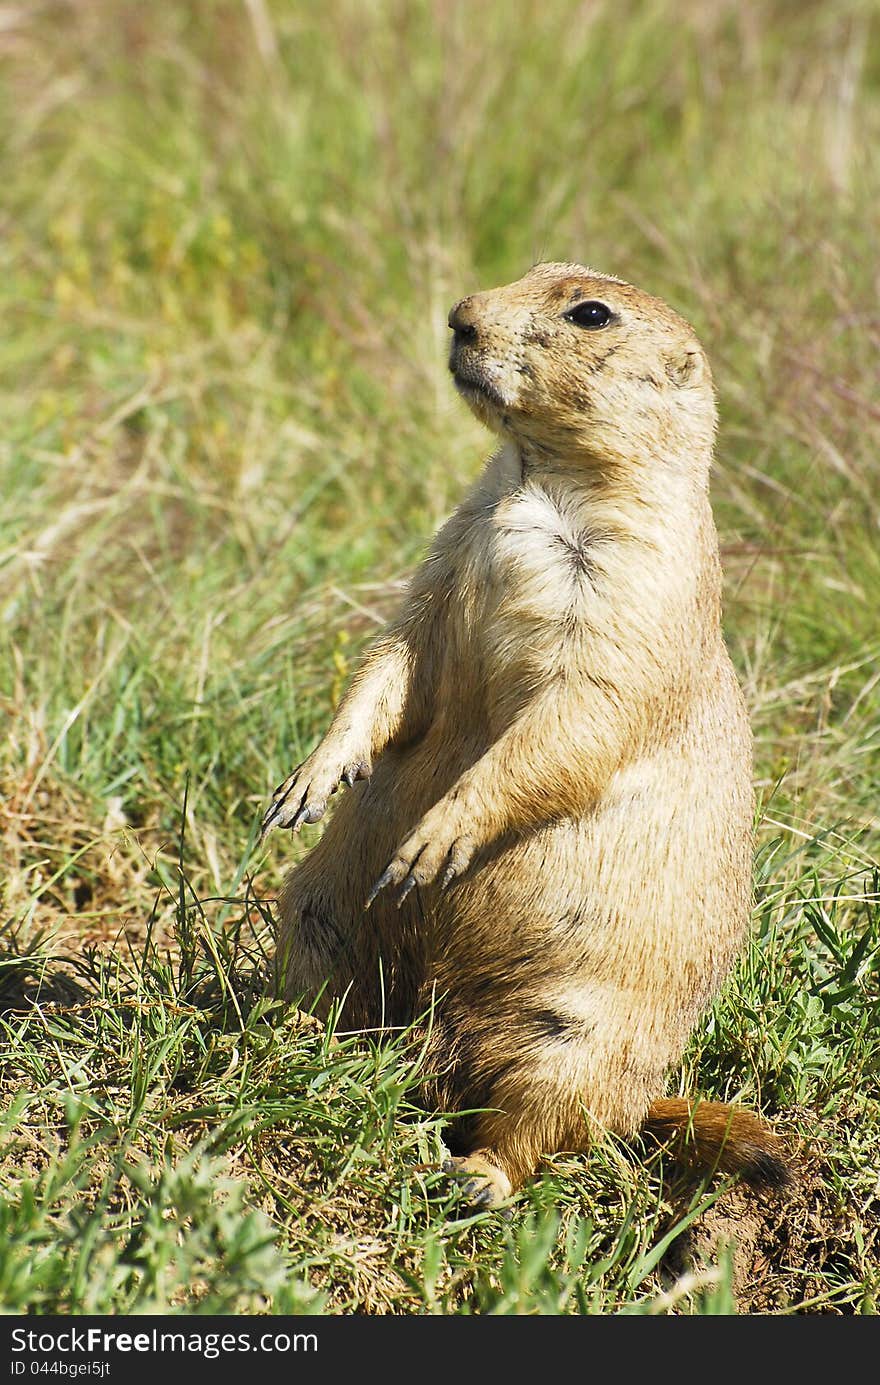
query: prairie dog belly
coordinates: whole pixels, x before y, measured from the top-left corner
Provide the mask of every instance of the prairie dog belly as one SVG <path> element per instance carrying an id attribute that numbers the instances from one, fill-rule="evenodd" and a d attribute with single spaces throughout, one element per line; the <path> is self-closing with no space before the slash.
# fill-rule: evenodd
<path id="1" fill-rule="evenodd" d="M 658 1071 L 677 1059 L 694 1021 L 719 986 L 741 942 L 749 917 L 752 799 L 748 773 L 749 737 L 730 675 L 697 710 L 682 737 L 618 771 L 599 805 L 581 818 L 560 820 L 508 843 L 482 861 L 438 909 L 436 979 L 437 989 L 464 990 L 473 1007 L 473 983 L 514 1015 L 524 1002 L 543 1012 L 580 1019 L 598 1057 L 625 1050 L 631 1056 L 638 1050 Z M 722 715 L 729 731 L 720 743 L 713 728 Z"/>

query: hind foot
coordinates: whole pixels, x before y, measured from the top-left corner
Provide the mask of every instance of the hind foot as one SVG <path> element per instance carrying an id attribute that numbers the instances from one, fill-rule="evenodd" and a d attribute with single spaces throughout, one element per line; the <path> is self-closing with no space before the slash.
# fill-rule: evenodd
<path id="1" fill-rule="evenodd" d="M 510 1179 L 497 1165 L 479 1152 L 468 1156 L 450 1159 L 443 1166 L 444 1171 L 450 1173 L 459 1184 L 462 1196 L 468 1205 L 475 1210 L 488 1210 L 500 1207 L 512 1196 L 513 1188 Z"/>

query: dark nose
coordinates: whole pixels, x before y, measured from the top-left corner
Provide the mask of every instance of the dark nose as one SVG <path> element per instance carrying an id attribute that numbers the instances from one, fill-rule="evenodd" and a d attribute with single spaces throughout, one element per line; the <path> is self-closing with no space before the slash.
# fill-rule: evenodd
<path id="1" fill-rule="evenodd" d="M 473 342 L 477 336 L 477 327 L 474 320 L 473 303 L 472 298 L 468 297 L 456 304 L 449 313 L 448 324 L 455 334 L 456 340 L 460 342 Z"/>

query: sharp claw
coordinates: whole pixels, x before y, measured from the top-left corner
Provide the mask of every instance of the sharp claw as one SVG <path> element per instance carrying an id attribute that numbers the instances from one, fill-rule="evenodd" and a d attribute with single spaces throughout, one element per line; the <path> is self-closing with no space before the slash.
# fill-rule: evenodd
<path id="1" fill-rule="evenodd" d="M 270 810 L 277 815 L 286 802 L 289 797 L 291 792 L 294 787 L 294 781 L 291 781 L 286 791 L 283 795 L 274 802 Z M 308 788 L 303 795 L 300 806 L 305 799 Z M 276 795 L 280 791 L 276 789 Z M 278 787 L 283 788 L 283 784 Z"/>
<path id="2" fill-rule="evenodd" d="M 261 841 L 271 828 L 280 824 L 281 813 L 288 795 L 285 796 L 272 804 L 264 816 L 261 828 Z M 288 825 L 295 832 L 298 827 L 305 807 L 308 790 L 307 788 L 301 799 L 299 808 Z"/>
<path id="3" fill-rule="evenodd" d="M 492 1189 L 479 1179 L 467 1179 L 460 1184 L 461 1197 L 466 1201 L 469 1206 L 475 1209 L 483 1209 L 490 1208 L 493 1203 L 493 1196 Z"/>
<path id="4" fill-rule="evenodd" d="M 381 891 L 393 882 L 394 876 L 390 865 L 378 879 L 367 898 L 364 908 L 369 909 L 377 896 Z"/>
<path id="5" fill-rule="evenodd" d="M 452 882 L 457 877 L 457 872 L 454 866 L 449 865 L 444 872 L 439 883 L 441 891 L 447 889 Z"/>
<path id="6" fill-rule="evenodd" d="M 297 831 L 299 826 L 299 820 L 308 800 L 309 793 L 309 789 L 312 785 L 303 790 L 302 798 L 299 801 L 299 806 L 297 810 L 291 818 L 290 823 L 285 824 L 293 832 Z M 283 806 L 284 798 L 288 798 L 286 793 L 279 804 L 279 807 Z M 295 786 L 291 784 L 291 788 Z"/>
<path id="7" fill-rule="evenodd" d="M 492 1202 L 492 1189 L 482 1177 L 469 1175 L 456 1164 L 454 1160 L 448 1160 L 442 1166 L 442 1172 L 450 1175 L 461 1199 L 470 1207 L 476 1210 L 490 1206 Z"/>
<path id="8" fill-rule="evenodd" d="M 414 875 L 410 872 L 404 880 L 397 900 L 397 908 L 399 909 L 408 895 L 418 883 Z"/>
<path id="9" fill-rule="evenodd" d="M 278 816 L 283 805 L 283 800 L 271 805 L 264 815 L 261 826 L 260 839 L 261 841 L 277 823 Z"/>
<path id="10" fill-rule="evenodd" d="M 309 799 L 305 798 L 290 824 L 291 831 L 296 833 L 303 824 L 311 825 L 319 821 L 325 813 L 327 805 L 326 799 L 322 798 Z"/>
<path id="11" fill-rule="evenodd" d="M 342 777 L 349 787 L 354 787 L 356 782 L 370 779 L 372 771 L 368 763 L 364 761 L 360 761 L 346 767 L 343 772 Z"/>

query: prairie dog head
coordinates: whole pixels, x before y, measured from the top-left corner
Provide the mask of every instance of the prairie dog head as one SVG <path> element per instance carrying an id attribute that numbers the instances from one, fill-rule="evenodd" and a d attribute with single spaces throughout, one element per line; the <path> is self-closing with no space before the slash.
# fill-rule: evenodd
<path id="1" fill-rule="evenodd" d="M 558 457 L 584 456 L 584 460 L 619 466 L 653 460 L 705 471 L 711 453 L 716 417 L 710 370 L 704 352 L 690 326 L 662 301 L 622 281 L 574 264 L 547 263 L 534 266 L 523 278 L 511 284 L 462 299 L 448 315 L 453 334 L 449 363 L 457 388 L 478 418 L 494 431 L 513 438 L 527 451 Z"/>

